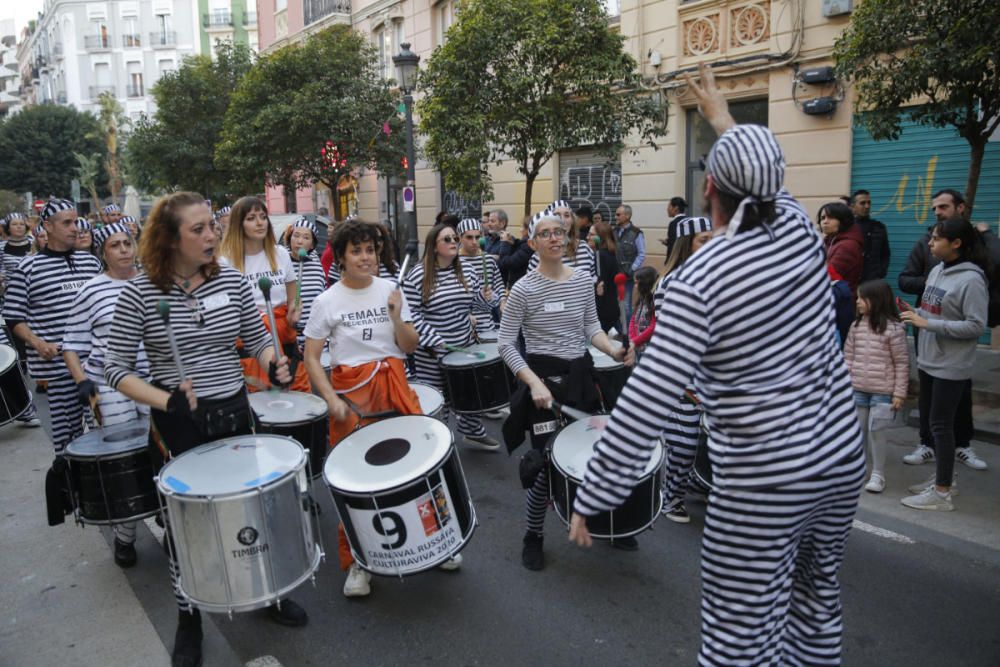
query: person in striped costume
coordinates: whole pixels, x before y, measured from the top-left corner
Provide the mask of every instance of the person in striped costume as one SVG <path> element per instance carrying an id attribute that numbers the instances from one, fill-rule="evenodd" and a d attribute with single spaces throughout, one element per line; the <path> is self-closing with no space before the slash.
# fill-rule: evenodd
<path id="1" fill-rule="evenodd" d="M 550 204 L 544 211 L 553 214 L 562 221 L 563 227 L 567 235 L 567 241 L 564 248 L 562 263 L 568 266 L 583 269 L 590 277 L 595 285 L 598 279 L 596 268 L 595 253 L 586 240 L 577 238 L 579 234 L 575 217 L 569 203 L 561 199 Z M 537 252 L 529 259 L 528 272 L 538 267 L 540 259 Z"/>
<path id="2" fill-rule="evenodd" d="M 288 235 L 288 246 L 293 265 L 297 274 L 301 271 L 301 280 L 298 284 L 296 300 L 300 305 L 302 314 L 296 326 L 297 335 L 297 344 L 300 350 L 304 350 L 305 338 L 303 332 L 310 315 L 314 301 L 326 288 L 326 281 L 320 259 L 315 250 L 317 243 L 317 231 L 315 225 L 304 217 L 300 217 L 293 223 Z M 304 251 L 305 257 L 299 257 L 299 251 Z"/>
<path id="3" fill-rule="evenodd" d="M 496 256 L 485 253 L 480 246 L 482 230 L 480 221 L 474 218 L 462 219 L 456 228 L 460 238 L 459 260 L 462 264 L 463 273 L 468 276 L 475 276 L 481 283 L 489 285 L 494 294 L 500 295 L 500 307 L 501 313 L 505 304 L 504 287 Z M 493 320 L 492 309 L 487 309 L 474 303 L 473 312 L 477 339 L 481 342 L 495 341 L 497 337 L 497 329 Z"/>
<path id="4" fill-rule="evenodd" d="M 702 544 L 702 639 L 700 665 L 840 664 L 843 625 L 838 575 L 866 471 L 861 434 L 854 412 L 850 379 L 836 340 L 833 306 L 821 240 L 803 207 L 783 189 L 784 157 L 769 129 L 754 125 L 736 125 L 709 69 L 701 65 L 701 84 L 688 80 L 704 115 L 720 135 L 707 158 L 705 193 L 716 229 L 725 230 L 674 273 L 664 291 L 661 309 L 676 325 L 657 327 L 642 364 L 633 373 L 590 460 L 574 504 L 569 539 L 589 546 L 586 518 L 620 505 L 626 499 L 688 384 L 693 381 L 707 415 L 714 486 L 707 511 Z"/>
<path id="5" fill-rule="evenodd" d="M 511 415 L 504 424 L 504 435 L 509 452 L 515 450 L 524 439 L 524 430 L 530 431 L 532 448 L 541 453 L 560 424 L 551 409 L 554 391 L 560 403 L 586 411 L 598 411 L 601 402 L 592 360 L 586 348 L 587 341 L 619 362 L 625 356 L 624 348 L 612 346 L 598 319 L 591 277 L 583 268 L 572 269 L 564 264 L 564 250 L 568 237 L 561 218 L 547 211 L 535 216 L 529 228 L 529 240 L 540 260 L 538 268 L 529 272 L 512 287 L 501 323 L 498 345 L 504 361 L 522 383 L 511 400 Z M 544 569 L 543 528 L 549 493 L 548 474 L 538 465 L 535 474 L 522 474 L 522 482 L 528 490 L 526 498 L 526 532 L 523 540 L 522 565 L 529 570 Z M 638 548 L 633 537 L 615 541 L 616 546 L 630 550 Z M 517 349 L 518 332 L 523 333 L 527 360 Z M 541 456 L 535 455 L 535 461 L 542 462 Z"/>
<path id="6" fill-rule="evenodd" d="M 96 253 L 106 268 L 104 272 L 88 281 L 80 290 L 71 306 L 63 340 L 63 358 L 77 386 L 78 399 L 85 410 L 92 406 L 101 425 L 105 427 L 148 418 L 149 406 L 140 405 L 108 386 L 104 376 L 104 361 L 109 333 L 118 296 L 128 281 L 136 275 L 134 241 L 125 225 L 119 222 L 106 225 L 94 233 L 94 245 Z M 128 522 L 114 525 L 114 560 L 122 568 L 132 567 L 138 558 L 134 547 L 136 522 Z M 148 376 L 148 362 L 140 349 L 137 372 L 142 378 Z"/>
<path id="7" fill-rule="evenodd" d="M 33 239 L 28 233 L 28 221 L 22 213 L 12 211 L 0 223 L 8 236 L 0 245 L 0 298 L 6 290 L 10 279 L 20 262 L 33 251 L 32 245 Z M 0 343 L 10 345 L 16 349 L 22 372 L 26 369 L 27 352 L 24 341 L 13 334 L 11 322 L 7 322 L 0 330 Z M 37 411 L 33 398 L 28 408 L 16 421 L 23 427 L 35 428 L 41 425 L 37 415 Z"/>
<path id="8" fill-rule="evenodd" d="M 134 401 L 151 407 L 150 456 L 158 469 L 170 458 L 213 440 L 252 433 L 255 421 L 247 398 L 242 369 L 234 341 L 241 338 L 247 351 L 255 357 L 275 384 L 285 385 L 291 381 L 287 357 L 276 358 L 270 337 L 260 318 L 251 288 L 239 271 L 216 261 L 217 240 L 210 209 L 201 194 L 180 191 L 161 198 L 154 205 L 140 245 L 140 259 L 145 271 L 124 285 L 116 304 L 104 363 L 106 384 Z M 169 548 L 169 567 L 179 614 L 172 657 L 173 667 L 194 667 L 202 663 L 200 613 L 192 607 L 179 588 L 176 550 Z M 286 626 L 302 626 L 309 622 L 305 610 L 288 598 L 267 609 L 273 621 Z M 175 360 L 159 308 L 161 301 L 169 305 L 168 315 L 180 358 Z M 142 377 L 138 369 L 140 345 L 144 348 L 150 365 L 150 382 Z M 167 521 L 167 544 L 171 544 L 171 527 Z"/>
<path id="9" fill-rule="evenodd" d="M 420 338 L 420 345 L 414 353 L 417 381 L 431 386 L 445 394 L 444 376 L 438 360 L 446 353 L 446 345 L 464 347 L 474 342 L 472 319 L 473 307 L 476 302 L 487 309 L 498 302 L 498 297 L 475 276 L 466 275 L 458 258 L 458 234 L 452 226 L 437 223 L 430 231 L 425 240 L 423 264 L 414 267 L 402 281 L 403 289 Z M 470 444 L 491 450 L 499 449 L 499 442 L 487 435 L 484 425 L 478 417 L 463 414 L 457 416 L 458 431 Z M 447 404 L 441 418 L 447 422 L 448 412 Z"/>
<path id="10" fill-rule="evenodd" d="M 78 217 L 76 221 L 77 231 L 77 237 L 75 249 L 83 252 L 92 253 L 93 249 L 93 244 L 92 227 L 90 223 L 86 218 Z"/>
<path id="11" fill-rule="evenodd" d="M 48 237 L 48 245 L 38 253 L 24 258 L 11 275 L 4 303 L 4 318 L 14 335 L 27 344 L 29 373 L 35 381 L 46 381 L 50 416 L 50 435 L 57 461 L 54 465 L 57 471 L 65 465 L 62 456 L 67 444 L 83 433 L 83 411 L 77 399 L 77 387 L 62 358 L 61 351 L 67 317 L 72 303 L 79 289 L 102 270 L 100 261 L 91 254 L 75 250 L 77 235 L 77 212 L 74 204 L 67 200 L 53 199 L 46 203 L 41 213 L 42 224 Z"/>

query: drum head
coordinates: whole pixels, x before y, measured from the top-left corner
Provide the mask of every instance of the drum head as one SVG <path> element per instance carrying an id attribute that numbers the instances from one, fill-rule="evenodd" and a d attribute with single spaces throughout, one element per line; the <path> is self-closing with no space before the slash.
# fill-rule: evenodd
<path id="1" fill-rule="evenodd" d="M 331 450 L 324 467 L 324 477 L 328 485 L 337 490 L 349 493 L 373 493 L 393 489 L 425 476 L 447 457 L 453 442 L 451 433 L 447 426 L 439 420 L 425 416 L 411 415 L 386 419 L 369 425 L 351 434 L 342 440 Z"/>
<path id="2" fill-rule="evenodd" d="M 162 491 L 192 496 L 240 494 L 277 480 L 305 465 L 305 455 L 302 446 L 292 439 L 284 436 L 262 434 L 233 437 L 201 445 L 168 462 L 161 470 L 158 483 Z"/>
<path id="3" fill-rule="evenodd" d="M 441 365 L 451 367 L 475 366 L 495 361 L 500 358 L 497 343 L 481 343 L 469 345 L 464 347 L 465 351 L 457 351 L 449 353 L 442 358 Z M 478 353 L 484 353 L 481 357 Z"/>
<path id="4" fill-rule="evenodd" d="M 270 425 L 311 423 L 318 417 L 322 417 L 328 413 L 328 406 L 323 399 L 315 395 L 302 392 L 294 392 L 262 391 L 249 394 L 249 402 L 252 409 L 258 416 L 262 423 Z"/>
<path id="5" fill-rule="evenodd" d="M 104 457 L 131 451 L 146 446 L 148 441 L 149 423 L 146 419 L 120 424 L 91 431 L 78 438 L 69 444 L 66 449 L 68 455 L 83 458 Z"/>
<path id="6" fill-rule="evenodd" d="M 15 349 L 6 345 L 0 344 L 0 373 L 5 372 L 17 362 L 17 354 Z"/>
<path id="7" fill-rule="evenodd" d="M 600 369 L 612 369 L 621 368 L 624 364 L 610 357 L 592 345 L 588 345 L 588 351 L 593 359 L 595 368 Z M 615 349 L 622 347 L 622 343 L 615 340 L 610 340 Z"/>
<path id="8" fill-rule="evenodd" d="M 410 383 L 410 386 L 417 395 L 421 406 L 422 413 L 425 415 L 431 415 L 436 413 L 443 405 L 443 395 L 436 389 L 427 385 L 416 383 Z"/>
<path id="9" fill-rule="evenodd" d="M 595 444 L 603 432 L 609 419 L 609 415 L 595 415 L 588 419 L 575 421 L 563 428 L 556 436 L 552 445 L 551 456 L 554 464 L 568 476 L 578 481 L 582 481 Z M 649 475 L 660 464 L 662 457 L 662 446 L 656 446 L 641 476 Z"/>

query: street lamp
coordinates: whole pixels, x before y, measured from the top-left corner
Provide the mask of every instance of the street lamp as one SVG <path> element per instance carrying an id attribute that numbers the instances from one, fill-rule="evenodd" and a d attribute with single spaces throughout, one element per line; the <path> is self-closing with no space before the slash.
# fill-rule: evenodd
<path id="1" fill-rule="evenodd" d="M 410 51 L 410 43 L 402 42 L 400 53 L 392 58 L 397 71 L 397 82 L 403 94 L 403 100 L 405 107 L 406 133 L 406 187 L 403 194 L 403 206 L 408 238 L 406 253 L 411 256 L 411 261 L 416 262 L 418 248 L 415 191 L 415 162 L 412 111 L 413 101 L 412 92 L 415 86 L 419 66 L 420 56 Z"/>

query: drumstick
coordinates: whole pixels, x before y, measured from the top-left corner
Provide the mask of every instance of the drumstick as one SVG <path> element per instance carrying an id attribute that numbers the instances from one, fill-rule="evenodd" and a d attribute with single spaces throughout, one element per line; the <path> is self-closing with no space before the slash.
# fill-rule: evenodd
<path id="1" fill-rule="evenodd" d="M 466 348 L 461 347 L 452 345 L 447 343 L 443 346 L 449 351 L 463 353 L 475 358 L 480 359 L 484 359 L 486 355 L 485 352 L 479 351 L 472 351 Z"/>
<path id="2" fill-rule="evenodd" d="M 307 254 L 303 247 L 298 250 L 297 256 L 299 260 L 298 265 L 298 270 L 296 294 L 295 307 L 299 307 L 301 300 L 301 291 L 303 268 L 307 255 Z"/>
<path id="3" fill-rule="evenodd" d="M 181 384 L 185 381 L 186 375 L 177 344 L 170 322 L 170 302 L 166 299 L 160 299 L 157 305 L 157 309 L 161 318 L 163 321 L 171 351 L 175 361 Z"/>
<path id="4" fill-rule="evenodd" d="M 479 241 L 480 246 L 483 251 L 482 258 L 482 268 L 484 279 L 484 286 L 490 286 L 490 267 L 487 258 L 487 254 L 485 253 L 486 239 L 481 237 Z"/>
<path id="5" fill-rule="evenodd" d="M 621 330 L 623 337 L 623 346 L 627 351 L 630 341 L 628 331 L 628 322 L 626 322 L 625 287 L 627 279 L 624 273 L 617 273 L 614 279 L 617 287 L 617 297 L 619 302 Z"/>
<path id="6" fill-rule="evenodd" d="M 272 339 L 275 352 L 275 365 L 282 356 L 282 349 L 270 297 L 271 281 L 267 276 L 263 276 L 258 280 L 258 285 L 262 292 L 264 297 L 266 311 L 271 328 Z"/>
<path id="7" fill-rule="evenodd" d="M 403 261 L 398 273 L 397 272 L 396 284 L 397 288 L 399 287 L 401 282 L 405 276 L 408 269 L 409 264 L 412 257 L 410 254 L 406 254 L 403 259 Z"/>
<path id="8" fill-rule="evenodd" d="M 592 236 L 592 240 L 595 246 L 595 253 L 596 271 L 599 281 L 601 274 L 600 249 L 600 237 L 596 235 Z"/>
<path id="9" fill-rule="evenodd" d="M 551 403 L 551 407 L 577 420 L 585 420 L 589 419 L 595 415 L 593 415 L 569 406 L 564 405 L 553 400 Z"/>

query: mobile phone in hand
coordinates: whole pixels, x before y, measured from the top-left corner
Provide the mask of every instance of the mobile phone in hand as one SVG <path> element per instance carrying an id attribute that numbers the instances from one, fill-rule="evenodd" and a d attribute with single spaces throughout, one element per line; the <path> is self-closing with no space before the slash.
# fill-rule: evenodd
<path id="1" fill-rule="evenodd" d="M 898 308 L 900 312 L 911 311 L 915 309 L 907 302 L 897 296 L 895 300 Z"/>

